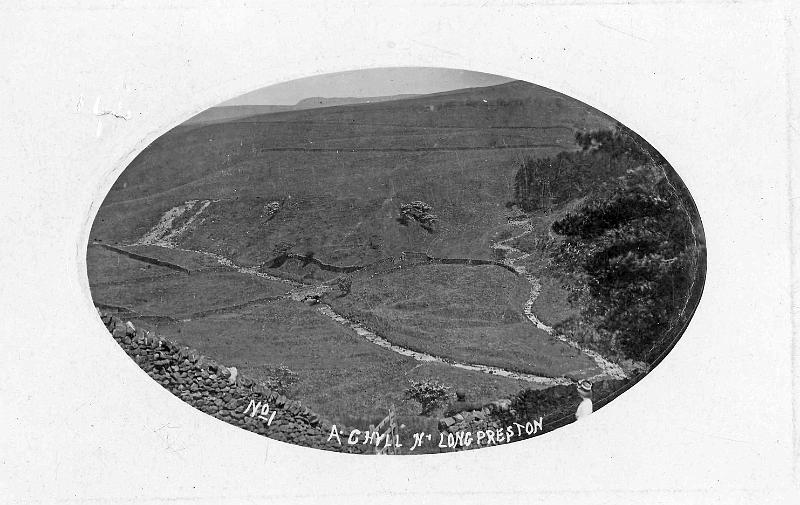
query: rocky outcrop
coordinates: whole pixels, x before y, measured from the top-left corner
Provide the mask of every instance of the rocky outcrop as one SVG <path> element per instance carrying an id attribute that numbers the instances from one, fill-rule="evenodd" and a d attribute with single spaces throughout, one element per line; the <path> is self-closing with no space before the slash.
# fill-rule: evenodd
<path id="1" fill-rule="evenodd" d="M 348 453 L 365 453 L 363 445 L 342 445 L 327 441 L 331 427 L 331 423 L 305 407 L 300 402 L 286 398 L 257 381 L 237 373 L 192 349 L 177 344 L 146 331 L 136 329 L 132 323 L 126 322 L 113 315 L 101 314 L 101 319 L 116 341 L 128 355 L 154 380 L 177 397 L 199 410 L 216 418 L 238 427 L 270 438 L 303 446 Z M 341 430 L 349 431 L 347 427 L 337 426 Z"/>

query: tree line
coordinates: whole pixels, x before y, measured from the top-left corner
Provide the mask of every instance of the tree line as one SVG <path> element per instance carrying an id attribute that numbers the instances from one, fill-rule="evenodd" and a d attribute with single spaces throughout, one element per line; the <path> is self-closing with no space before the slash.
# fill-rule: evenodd
<path id="1" fill-rule="evenodd" d="M 549 252 L 556 267 L 571 276 L 578 287 L 571 295 L 571 302 L 581 308 L 580 321 L 567 322 L 559 329 L 572 333 L 578 340 L 618 357 L 650 362 L 669 344 L 663 338 L 680 320 L 699 267 L 702 240 L 692 223 L 696 220 L 685 204 L 686 195 L 679 194 L 669 179 L 675 177 L 671 168 L 648 144 L 631 132 L 621 128 L 614 131 L 604 130 L 576 134 L 576 142 L 581 149 L 577 152 L 563 152 L 553 158 L 526 159 L 516 174 L 515 202 L 528 211 L 542 208 L 542 189 L 548 182 L 553 206 L 580 197 L 586 197 L 580 208 L 553 222 L 552 231 L 564 238 Z"/>

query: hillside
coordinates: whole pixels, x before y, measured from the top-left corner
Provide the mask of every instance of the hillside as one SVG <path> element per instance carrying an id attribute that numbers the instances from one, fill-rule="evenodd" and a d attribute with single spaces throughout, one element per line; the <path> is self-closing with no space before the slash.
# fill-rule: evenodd
<path id="1" fill-rule="evenodd" d="M 225 122 L 250 116 L 267 114 L 294 110 L 295 107 L 291 105 L 234 105 L 232 106 L 216 106 L 205 110 L 185 121 L 182 125 L 197 125 L 213 123 Z"/>
<path id="2" fill-rule="evenodd" d="M 264 262 L 277 242 L 297 242 L 298 248 L 338 262 L 367 261 L 408 249 L 425 251 L 437 255 L 472 255 L 485 258 L 489 252 L 486 230 L 503 224 L 502 206 L 509 200 L 517 164 L 524 155 L 547 155 L 574 146 L 573 131 L 608 125 L 606 117 L 544 88 L 513 82 L 497 86 L 456 91 L 403 100 L 266 114 L 242 120 L 168 132 L 145 149 L 119 178 L 105 200 L 92 231 L 93 240 L 124 243 L 135 240 L 153 226 L 165 211 L 192 198 L 215 200 L 204 215 L 205 223 L 190 239 L 190 247 L 213 251 L 249 263 Z M 401 227 L 394 221 L 400 204 L 422 199 L 432 206 L 440 220 L 439 233 L 430 234 L 415 227 Z M 260 208 L 271 201 L 281 201 L 281 209 L 265 228 Z M 299 223 L 308 232 L 296 234 Z"/>
<path id="3" fill-rule="evenodd" d="M 517 175 L 535 160 L 580 151 L 574 133 L 615 127 L 612 118 L 555 92 L 519 81 L 502 84 L 392 100 L 265 113 L 217 123 L 177 126 L 142 151 L 113 185 L 93 224 L 87 261 L 95 305 L 122 314 L 137 325 L 230 363 L 258 380 L 281 383 L 285 393 L 331 419 L 362 427 L 381 418 L 393 404 L 406 425 L 435 430 L 437 410 L 426 409 L 405 393 L 411 381 L 429 383 L 448 392 L 462 391 L 474 402 L 490 402 L 527 389 L 571 385 L 578 379 L 624 379 L 627 370 L 539 320 L 537 298 L 552 296 L 555 277 L 534 276 L 532 266 L 540 253 L 522 243 L 547 240 L 547 212 L 534 207 L 537 185 L 522 195 Z M 619 170 L 594 170 L 589 162 L 583 169 L 552 183 L 568 182 L 555 204 L 567 206 Z M 563 310 L 574 310 L 566 299 Z"/>
<path id="4" fill-rule="evenodd" d="M 380 102 L 402 100 L 419 96 L 414 94 L 402 94 L 398 95 L 363 97 L 311 97 L 300 100 L 294 105 L 295 109 L 310 108 L 326 107 L 366 103 L 375 103 Z"/>

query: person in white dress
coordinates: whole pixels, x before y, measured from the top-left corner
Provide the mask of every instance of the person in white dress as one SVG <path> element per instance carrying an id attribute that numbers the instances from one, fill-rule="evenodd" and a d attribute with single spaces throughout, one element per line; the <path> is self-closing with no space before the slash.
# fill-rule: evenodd
<path id="1" fill-rule="evenodd" d="M 579 381 L 577 385 L 577 391 L 582 400 L 578 407 L 575 415 L 577 420 L 583 419 L 593 412 L 592 397 L 592 383 L 589 381 L 584 379 Z"/>

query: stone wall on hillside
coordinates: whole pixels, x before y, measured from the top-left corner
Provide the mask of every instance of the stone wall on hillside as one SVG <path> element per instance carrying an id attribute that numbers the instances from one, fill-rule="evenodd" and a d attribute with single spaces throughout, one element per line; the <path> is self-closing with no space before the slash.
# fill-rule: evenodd
<path id="1" fill-rule="evenodd" d="M 289 399 L 271 390 L 262 383 L 241 375 L 192 349 L 184 347 L 145 331 L 137 330 L 132 323 L 123 321 L 114 315 L 101 313 L 101 319 L 116 341 L 128 355 L 152 378 L 163 387 L 188 404 L 205 413 L 235 426 L 277 440 L 303 446 L 340 452 L 359 453 L 370 452 L 362 445 L 340 445 L 333 441 L 327 441 L 331 428 L 331 423 L 294 400 Z M 340 431 L 350 432 L 349 428 L 339 426 Z"/>
<path id="2" fill-rule="evenodd" d="M 287 261 L 294 260 L 304 267 L 312 263 L 323 270 L 338 273 L 352 273 L 357 271 L 366 270 L 372 272 L 373 277 L 377 272 L 386 273 L 380 271 L 378 267 L 382 267 L 386 270 L 391 270 L 401 267 L 407 268 L 413 266 L 433 264 L 480 266 L 498 266 L 518 275 L 518 273 L 513 267 L 502 261 L 483 259 L 434 257 L 423 252 L 411 251 L 403 251 L 400 255 L 381 259 L 364 265 L 351 265 L 339 266 L 326 263 L 313 256 L 290 253 L 283 254 L 263 264 L 261 269 L 274 269 L 285 265 Z"/>

